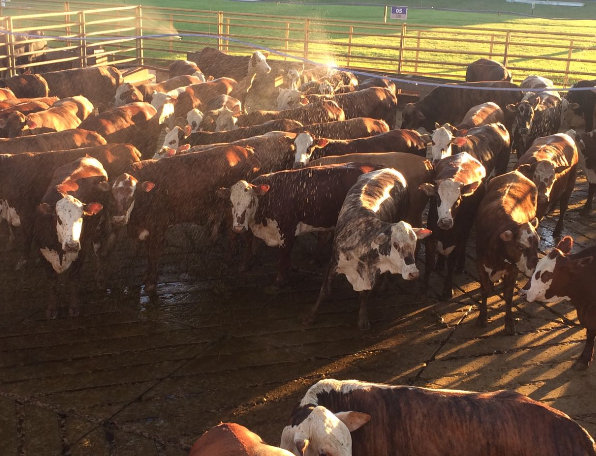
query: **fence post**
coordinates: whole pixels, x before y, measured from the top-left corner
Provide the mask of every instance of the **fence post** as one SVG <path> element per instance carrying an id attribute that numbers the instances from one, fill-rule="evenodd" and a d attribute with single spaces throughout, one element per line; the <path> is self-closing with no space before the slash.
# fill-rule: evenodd
<path id="1" fill-rule="evenodd" d="M 350 65 L 351 53 L 352 47 L 353 27 L 354 26 L 350 26 L 349 31 L 348 49 L 347 54 L 347 61 L 346 66 L 349 67 Z"/>
<path id="2" fill-rule="evenodd" d="M 570 40 L 569 48 L 566 65 L 564 81 L 563 85 L 565 88 L 568 84 L 568 79 L 573 48 L 574 44 L 574 40 Z"/>
<path id="3" fill-rule="evenodd" d="M 415 62 L 414 73 L 417 73 L 418 71 L 418 62 L 419 56 L 420 42 L 421 30 L 418 30 L 417 33 L 417 42 L 415 58 Z"/>
<path id="4" fill-rule="evenodd" d="M 491 36 L 490 46 L 489 55 L 489 57 L 487 58 L 492 59 L 493 55 L 494 45 L 494 41 L 495 37 L 493 33 Z"/>
<path id="5" fill-rule="evenodd" d="M 12 17 L 11 16 L 6 18 L 7 23 L 6 26 L 7 34 L 6 38 L 7 42 L 7 65 L 10 76 L 13 76 L 17 73 L 15 68 L 16 62 L 14 48 L 13 22 Z"/>
<path id="6" fill-rule="evenodd" d="M 397 74 L 401 74 L 402 71 L 403 59 L 405 40 L 406 29 L 406 25 L 404 22 L 402 25 L 400 39 L 400 43 L 399 58 L 398 65 Z"/>
<path id="7" fill-rule="evenodd" d="M 218 46 L 218 50 L 221 51 L 223 50 L 223 41 L 222 37 L 223 33 L 223 13 L 222 11 L 218 11 L 217 16 L 217 33 L 218 37 L 217 40 Z"/>
<path id="8" fill-rule="evenodd" d="M 142 8 L 139 4 L 136 8 L 136 34 L 137 38 L 136 45 L 136 53 L 137 65 L 144 65 L 144 53 L 143 49 L 144 43 L 142 38 L 143 32 Z"/>
<path id="9" fill-rule="evenodd" d="M 70 11 L 70 6 L 68 1 L 64 3 L 65 19 L 65 23 L 67 24 L 70 22 L 71 18 L 70 14 L 68 14 Z M 70 36 L 71 30 L 70 26 L 67 25 L 65 28 L 65 32 L 67 36 Z M 71 41 L 67 40 L 65 45 L 70 46 L 71 45 Z"/>
<path id="10" fill-rule="evenodd" d="M 388 5 L 385 5 L 384 8 L 384 23 L 388 22 L 387 21 L 388 11 Z"/>
<path id="11" fill-rule="evenodd" d="M 285 52 L 284 61 L 287 61 L 287 55 L 289 52 L 289 45 L 290 27 L 290 23 L 288 22 L 286 22 L 285 37 Z"/>
<path id="12" fill-rule="evenodd" d="M 169 29 L 172 33 L 175 30 L 174 25 L 174 23 L 173 14 L 170 14 L 169 17 Z M 175 38 L 171 37 L 169 39 L 169 51 L 172 52 L 173 52 L 173 43 L 174 39 Z"/>
<path id="13" fill-rule="evenodd" d="M 226 23 L 226 34 L 227 40 L 226 38 L 225 44 L 226 52 L 230 53 L 229 52 L 230 25 L 230 18 L 227 18 L 225 19 Z"/>
<path id="14" fill-rule="evenodd" d="M 79 33 L 78 32 L 79 39 L 79 67 L 82 68 L 86 67 L 86 63 L 87 58 L 86 53 L 86 35 L 85 12 L 83 11 L 78 11 Z"/>
<path id="15" fill-rule="evenodd" d="M 304 37 L 304 54 L 303 56 L 305 60 L 308 60 L 309 46 L 309 33 L 310 33 L 309 29 L 310 23 L 310 19 L 306 18 L 305 20 Z"/>
<path id="16" fill-rule="evenodd" d="M 503 59 L 504 57 L 503 64 L 506 68 L 508 64 L 508 59 L 509 47 L 511 36 L 511 32 L 507 31 L 506 36 L 504 52 Z"/>

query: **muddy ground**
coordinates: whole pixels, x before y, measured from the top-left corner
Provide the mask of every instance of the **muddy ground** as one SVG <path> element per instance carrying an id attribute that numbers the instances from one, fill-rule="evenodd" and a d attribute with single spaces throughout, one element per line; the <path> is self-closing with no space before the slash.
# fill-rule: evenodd
<path id="1" fill-rule="evenodd" d="M 93 283 L 93 264 L 86 264 L 83 275 L 81 316 L 70 319 L 63 308 L 57 320 L 45 320 L 48 286 L 39 260 L 21 272 L 15 272 L 16 252 L 1 252 L 0 273 L 2 280 L 0 322 L 0 455 L 185 455 L 196 437 L 221 421 L 236 421 L 259 433 L 267 442 L 278 444 L 281 431 L 295 403 L 310 385 L 324 377 L 483 391 L 510 388 L 555 406 L 577 420 L 596 436 L 596 368 L 579 373 L 570 367 L 583 348 L 584 331 L 578 326 L 574 309 L 566 302 L 545 306 L 516 300 L 517 335 L 503 335 L 503 302 L 498 295 L 490 300 L 488 328 L 474 326 L 480 297 L 471 244 L 465 273 L 457 276 L 455 297 L 448 303 L 437 299 L 442 279 L 435 275 L 429 290 L 421 290 L 419 284 L 394 277 L 385 291 L 378 294 L 370 310 L 372 330 L 364 332 L 357 330 L 357 298 L 343 277 L 335 280 L 334 295 L 312 327 L 302 326 L 301 318 L 316 298 L 324 267 L 312 260 L 317 242 L 310 234 L 301 238 L 294 255 L 295 269 L 290 286 L 278 291 L 270 287 L 275 274 L 276 252 L 263 246 L 249 272 L 238 273 L 239 256 L 227 260 L 225 242 L 209 243 L 200 227 L 180 226 L 170 230 L 167 251 L 162 262 L 157 299 L 151 299 L 139 289 L 145 261 L 130 242 L 123 238 L 111 262 L 119 266 L 108 281 L 109 291 L 99 291 Z M 587 186 L 583 177 L 579 178 L 564 233 L 573 235 L 579 248 L 596 243 L 595 218 L 581 218 L 577 212 L 585 197 Z M 542 249 L 550 249 L 556 212 L 541 223 Z M 2 228 L 0 246 L 6 243 L 6 230 Z M 422 253 L 418 259 L 423 270 Z"/>

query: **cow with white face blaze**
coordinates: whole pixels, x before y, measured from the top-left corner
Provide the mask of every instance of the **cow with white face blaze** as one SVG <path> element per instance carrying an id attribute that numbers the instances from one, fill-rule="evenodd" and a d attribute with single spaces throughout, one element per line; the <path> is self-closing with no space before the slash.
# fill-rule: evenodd
<path id="1" fill-rule="evenodd" d="M 393 169 L 385 168 L 362 175 L 348 193 L 338 216 L 333 244 L 333 253 L 317 301 L 305 321 L 312 323 L 320 305 L 329 293 L 332 280 L 336 274 L 343 274 L 360 297 L 360 307 L 358 325 L 360 329 L 368 329 L 370 325 L 367 308 L 369 296 L 377 281 L 378 276 L 383 273 L 401 274 L 405 280 L 417 279 L 419 273 L 415 263 L 415 252 L 417 241 L 428 236 L 431 231 L 421 228 L 414 228 L 403 220 L 407 210 L 407 184 L 402 174 Z"/>

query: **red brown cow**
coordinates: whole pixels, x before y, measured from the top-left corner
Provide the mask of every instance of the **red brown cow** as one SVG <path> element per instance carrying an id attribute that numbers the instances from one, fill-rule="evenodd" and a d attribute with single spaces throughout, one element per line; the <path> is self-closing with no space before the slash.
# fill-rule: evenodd
<path id="1" fill-rule="evenodd" d="M 52 106 L 46 110 L 32 113 L 26 115 L 17 111 L 10 114 L 6 120 L 7 137 L 12 138 L 26 134 L 35 134 L 53 132 L 57 132 L 76 128 L 80 125 L 81 121 L 77 114 L 79 110 L 78 104 L 73 102 L 66 102 L 61 105 L 56 107 Z"/>
<path id="2" fill-rule="evenodd" d="M 286 283 L 291 263 L 291 254 L 296 237 L 306 233 L 333 230 L 343 202 L 348 191 L 362 174 L 372 171 L 376 167 L 369 165 L 346 164 L 338 165 L 320 166 L 298 170 L 286 170 L 259 176 L 250 183 L 244 180 L 239 181 L 229 188 L 221 188 L 217 195 L 232 202 L 232 228 L 234 232 L 241 233 L 250 230 L 254 236 L 262 240 L 270 247 L 280 248 L 278 273 L 276 279 L 277 284 Z"/>
<path id="3" fill-rule="evenodd" d="M 259 164 L 251 149 L 238 146 L 229 146 L 224 150 L 212 150 L 177 156 L 162 160 L 148 160 L 132 165 L 128 173 L 120 176 L 115 180 L 112 188 L 115 204 L 112 221 L 118 224 L 128 223 L 128 231 L 130 236 L 145 242 L 148 254 L 148 262 L 145 280 L 145 291 L 154 292 L 157 283 L 158 264 L 165 240 L 165 234 L 169 226 L 181 223 L 207 223 L 212 215 L 217 202 L 216 192 L 218 188 L 229 186 L 242 179 L 251 179 L 259 168 Z"/>
<path id="4" fill-rule="evenodd" d="M 186 90 L 179 95 L 176 102 L 175 113 L 175 117 L 185 117 L 190 110 L 197 108 L 202 111 L 207 111 L 205 105 L 211 100 L 222 94 L 229 95 L 239 84 L 233 79 L 224 77 L 198 84 L 194 84 L 187 86 Z"/>
<path id="5" fill-rule="evenodd" d="M 505 119 L 503 110 L 495 103 L 491 102 L 487 102 L 473 107 L 466 113 L 460 123 L 455 126 L 459 130 L 468 129 L 497 122 L 504 123 Z"/>
<path id="6" fill-rule="evenodd" d="M 397 129 L 388 132 L 365 138 L 361 138 L 346 140 L 335 140 L 324 138 L 314 139 L 311 134 L 307 132 L 299 134 L 296 139 L 296 154 L 294 163 L 294 167 L 305 166 L 310 160 L 330 155 L 343 155 L 353 153 L 380 152 L 385 152 L 396 151 L 410 153 L 424 157 L 426 156 L 426 141 L 419 133 L 413 130 L 401 130 Z"/>
<path id="7" fill-rule="evenodd" d="M 260 437 L 243 426 L 235 423 L 222 423 L 205 432 L 193 445 L 188 456 L 294 456 L 290 452 L 268 445 L 262 441 Z"/>
<path id="8" fill-rule="evenodd" d="M 0 88 L 0 101 L 8 100 L 10 99 L 14 99 L 18 98 L 16 96 L 11 89 L 6 87 L 7 88 Z"/>
<path id="9" fill-rule="evenodd" d="M 226 54 L 214 48 L 209 47 L 205 47 L 199 52 L 188 52 L 187 59 L 196 63 L 205 75 L 215 78 L 220 78 L 225 77 L 240 81 L 247 76 L 249 63 L 251 59 L 255 59 L 266 64 L 266 58 L 269 53 L 262 51 L 256 51 L 250 56 L 245 55 L 239 56 Z"/>
<path id="10" fill-rule="evenodd" d="M 169 78 L 184 75 L 193 75 L 198 72 L 202 73 L 199 67 L 195 63 L 188 60 L 184 60 L 180 59 L 172 62 L 168 67 L 169 74 Z"/>
<path id="11" fill-rule="evenodd" d="M 13 138 L 0 138 L 0 154 L 18 154 L 28 152 L 46 152 L 104 145 L 106 144 L 106 140 L 98 133 L 77 128 L 58 132 L 24 136 Z"/>
<path id="12" fill-rule="evenodd" d="M 2 86 L 11 89 L 17 98 L 26 98 L 47 97 L 49 93 L 48 83 L 41 75 L 24 73 L 24 74 L 14 76 L 2 80 Z"/>
<path id="13" fill-rule="evenodd" d="M 328 100 L 324 100 L 319 102 L 309 104 L 298 108 L 280 111 L 254 111 L 239 117 L 237 124 L 240 127 L 261 124 L 270 120 L 286 118 L 295 120 L 305 125 L 315 123 L 329 122 L 341 120 L 345 120 L 345 114 L 335 101 Z"/>
<path id="14" fill-rule="evenodd" d="M 299 456 L 313 456 L 324 454 L 338 456 L 364 455 L 387 456 L 418 456 L 475 455 L 490 456 L 573 455 L 596 456 L 594 441 L 587 431 L 563 412 L 513 391 L 477 392 L 370 383 L 353 380 L 323 379 L 310 387 L 292 413 L 289 424 L 283 429 L 280 446 Z"/>
<path id="15" fill-rule="evenodd" d="M 536 231 L 538 220 L 536 219 L 537 189 L 533 182 L 517 171 L 513 171 L 494 178 L 489 182 L 486 193 L 478 209 L 475 220 L 476 226 L 476 239 L 477 265 L 482 295 L 477 325 L 486 326 L 488 322 L 487 300 L 495 282 L 503 279 L 506 308 L 505 331 L 509 334 L 515 334 L 515 326 L 512 311 L 513 290 L 519 270 L 529 277 L 538 262 L 537 256 L 539 237 Z"/>
<path id="16" fill-rule="evenodd" d="M 466 72 L 466 82 L 495 81 L 512 81 L 512 76 L 510 71 L 502 64 L 492 59 L 481 58 L 468 65 Z"/>
<path id="17" fill-rule="evenodd" d="M 379 119 L 363 118 L 346 119 L 348 120 L 312 124 L 288 130 L 295 133 L 307 132 L 316 137 L 321 137 L 331 139 L 352 139 L 373 136 L 382 133 L 387 133 L 390 129 L 386 122 Z"/>
<path id="18" fill-rule="evenodd" d="M 194 76 L 182 75 L 156 83 L 144 83 L 138 84 L 124 83 L 118 86 L 115 93 L 115 99 L 114 106 L 121 106 L 128 103 L 145 101 L 151 103 L 154 92 L 168 92 L 175 89 L 193 84 L 198 84 L 204 82 L 199 78 Z"/>
<path id="19" fill-rule="evenodd" d="M 537 216 L 540 221 L 554 206 L 558 201 L 560 208 L 559 219 L 553 231 L 553 236 L 558 237 L 562 230 L 570 196 L 573 191 L 576 179 L 578 159 L 578 151 L 574 139 L 564 133 L 557 134 L 536 139 L 526 153 L 521 156 L 516 166 L 517 170 L 533 181 L 538 190 L 537 209 Z"/>
<path id="20" fill-rule="evenodd" d="M 449 84 L 434 88 L 427 96 L 415 103 L 407 103 L 402 113 L 402 123 L 401 128 L 416 129 L 423 127 L 429 132 L 433 130 L 436 122 L 441 125 L 445 123 L 455 124 L 460 121 L 470 108 L 491 101 L 497 104 L 503 110 L 508 104 L 517 103 L 522 97 L 522 93 L 516 85 L 506 81 L 499 81 L 491 82 L 484 82 L 457 84 Z M 491 88 L 500 89 L 512 89 L 510 90 L 491 90 Z"/>
<path id="21" fill-rule="evenodd" d="M 48 108 L 60 99 L 57 97 L 38 97 L 34 98 L 17 98 L 6 100 L 0 101 L 0 109 L 4 110 L 9 108 L 13 108 L 18 105 L 26 103 L 38 103 L 41 105 L 48 105 Z"/>
<path id="22" fill-rule="evenodd" d="M 590 247 L 571 255 L 574 240 L 567 235 L 558 243 L 556 247 L 539 261 L 533 274 L 520 293 L 529 302 L 554 302 L 563 299 L 569 299 L 576 310 L 580 324 L 586 329 L 586 343 L 580 356 L 576 361 L 574 367 L 579 370 L 587 369 L 592 362 L 596 332 L 596 288 L 593 281 L 596 276 L 596 247 Z"/>

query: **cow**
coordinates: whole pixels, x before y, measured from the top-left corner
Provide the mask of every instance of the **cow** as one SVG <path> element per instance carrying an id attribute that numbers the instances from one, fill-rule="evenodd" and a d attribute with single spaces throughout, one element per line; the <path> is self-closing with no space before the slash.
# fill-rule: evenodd
<path id="1" fill-rule="evenodd" d="M 288 425 L 283 428 L 280 446 L 298 456 L 314 456 L 322 454 L 337 456 L 366 455 L 385 456 L 428 456 L 481 455 L 485 456 L 576 455 L 592 456 L 596 454 L 594 441 L 587 431 L 563 412 L 514 391 L 477 392 L 370 383 L 356 380 L 322 379 L 309 388 L 293 411 Z"/>
<path id="2" fill-rule="evenodd" d="M 575 135 L 575 140 L 579 153 L 579 163 L 585 174 L 588 182 L 588 193 L 586 201 L 580 213 L 583 216 L 587 216 L 591 213 L 593 197 L 596 192 L 596 130 Z M 572 130 L 566 133 L 571 134 Z"/>
<path id="3" fill-rule="evenodd" d="M 520 88 L 536 89 L 541 88 L 546 88 L 546 89 L 555 87 L 553 81 L 545 77 L 537 75 L 528 75 L 520 84 Z"/>
<path id="4" fill-rule="evenodd" d="M 83 95 L 100 110 L 106 109 L 112 105 L 115 95 L 117 87 L 121 84 L 122 76 L 120 70 L 113 66 L 101 66 L 99 67 L 76 68 L 72 69 L 42 73 L 41 75 L 48 83 L 50 95 L 62 98 L 78 95 Z"/>
<path id="5" fill-rule="evenodd" d="M 26 98 L 47 97 L 49 94 L 49 89 L 47 81 L 40 75 L 36 74 L 29 74 L 25 73 L 25 74 L 18 75 L 1 80 L 0 83 L 3 87 L 9 88 L 13 92 L 17 98 Z"/>
<path id="6" fill-rule="evenodd" d="M 537 93 L 531 92 L 527 93 L 519 103 L 507 105 L 506 110 L 514 114 L 511 129 L 511 149 L 516 152 L 518 158 L 522 156 L 535 139 L 557 133 L 561 124 L 561 112 L 562 108 L 561 97 L 557 92 L 551 91 L 544 91 Z"/>
<path id="7" fill-rule="evenodd" d="M 103 209 L 103 204 L 97 201 L 106 200 L 102 195 L 109 195 L 108 175 L 99 161 L 90 157 L 82 157 L 55 170 L 47 190 L 36 210 L 33 234 L 34 243 L 44 259 L 52 280 L 52 290 L 49 296 L 46 314 L 48 319 L 56 318 L 58 298 L 57 293 L 57 276 L 67 273 L 70 292 L 69 316 L 78 316 L 78 285 L 83 253 L 82 244 L 88 244 L 84 250 L 90 250 L 89 242 L 85 242 L 84 237 L 91 238 L 90 232 L 95 230 L 86 225 L 90 222 L 84 219 L 95 215 Z"/>
<path id="8" fill-rule="evenodd" d="M 374 77 L 370 77 L 362 80 L 358 85 L 357 90 L 361 90 L 366 89 L 372 87 L 381 87 L 389 89 L 392 94 L 397 96 L 397 91 L 395 83 L 391 80 L 386 78 Z"/>
<path id="9" fill-rule="evenodd" d="M 491 59 L 481 58 L 468 65 L 466 71 L 466 82 L 497 81 L 505 81 L 512 82 L 512 74 L 503 64 Z"/>
<path id="10" fill-rule="evenodd" d="M 360 301 L 358 325 L 362 331 L 370 328 L 367 307 L 370 293 L 376 283 L 378 276 L 383 273 L 401 274 L 405 280 L 417 279 L 419 273 L 415 263 L 415 252 L 417 241 L 428 236 L 431 232 L 423 228 L 414 228 L 402 219 L 407 214 L 407 183 L 402 174 L 391 168 L 384 168 L 362 175 L 348 193 L 340 211 L 336 225 L 332 257 L 326 271 L 318 298 L 310 313 L 305 319 L 305 323 L 311 323 L 314 319 L 319 307 L 330 291 L 330 286 L 335 275 L 344 274 L 354 290 L 359 293 Z"/>
<path id="11" fill-rule="evenodd" d="M 215 78 L 227 77 L 239 81 L 243 79 L 247 76 L 249 63 L 252 59 L 255 64 L 262 68 L 264 73 L 268 73 L 265 68 L 267 64 L 266 59 L 269 53 L 262 51 L 256 51 L 250 56 L 239 56 L 226 54 L 214 48 L 209 47 L 205 47 L 199 52 L 190 52 L 186 55 L 188 60 L 196 63 L 205 75 L 211 76 Z"/>
<path id="12" fill-rule="evenodd" d="M 4 100 L 0 102 L 0 109 L 5 110 L 11 108 L 15 108 L 22 105 L 26 103 L 39 103 L 39 105 L 44 105 L 48 107 L 52 106 L 60 99 L 57 97 L 36 97 L 32 98 L 16 98 L 12 99 Z"/>
<path id="13" fill-rule="evenodd" d="M 193 84 L 202 83 L 201 79 L 195 76 L 181 75 L 161 82 L 153 83 L 144 83 L 138 84 L 124 83 L 118 86 L 115 93 L 114 106 L 118 107 L 128 103 L 145 101 L 151 103 L 154 92 L 166 92 Z"/>
<path id="14" fill-rule="evenodd" d="M 66 102 L 59 106 L 53 106 L 45 110 L 31 113 L 26 115 L 18 111 L 12 112 L 6 119 L 7 137 L 12 138 L 28 134 L 35 134 L 53 132 L 58 132 L 76 128 L 81 124 L 81 120 L 78 116 L 79 106 L 76 102 Z"/>
<path id="15" fill-rule="evenodd" d="M 206 111 L 197 123 L 196 128 L 193 124 L 193 132 L 197 132 L 199 127 L 201 131 L 226 131 L 236 128 L 237 115 L 242 114 L 242 103 L 237 99 L 229 95 L 222 94 L 212 99 L 205 105 Z M 187 121 L 192 112 L 191 110 L 187 115 Z"/>
<path id="16" fill-rule="evenodd" d="M 6 87 L 4 88 L 0 88 L 0 101 L 11 100 L 16 100 L 17 98 L 13 91 L 10 88 Z"/>
<path id="17" fill-rule="evenodd" d="M 487 102 L 470 108 L 459 123 L 455 125 L 457 130 L 466 130 L 472 128 L 497 122 L 504 123 L 505 121 L 505 116 L 503 110 L 495 103 L 491 102 Z"/>
<path id="18" fill-rule="evenodd" d="M 566 128 L 583 129 L 587 132 L 591 131 L 596 127 L 594 124 L 594 118 L 596 107 L 596 79 L 594 80 L 583 80 L 578 82 L 571 87 L 567 93 L 568 107 L 565 117 Z"/>
<path id="19" fill-rule="evenodd" d="M 37 101 L 30 101 L 28 102 L 20 103 L 7 108 L 0 111 L 0 137 L 5 138 L 9 136 L 8 125 L 9 127 L 9 118 L 13 113 L 17 112 L 25 116 L 31 113 L 39 112 L 44 111 L 50 108 L 50 105 L 43 102 Z"/>
<path id="20" fill-rule="evenodd" d="M 554 135 L 539 138 L 534 141 L 526 153 L 521 156 L 516 166 L 517 170 L 533 181 L 538 190 L 537 205 L 537 217 L 540 221 L 553 207 L 557 201 L 560 207 L 560 213 L 558 221 L 553 231 L 553 236 L 559 236 L 563 228 L 565 214 L 568 206 L 568 202 L 575 185 L 578 161 L 578 151 L 574 139 L 565 133 L 559 133 Z"/>
<path id="21" fill-rule="evenodd" d="M 376 167 L 368 165 L 347 164 L 312 167 L 298 170 L 286 170 L 262 175 L 250 182 L 241 180 L 229 188 L 221 188 L 217 195 L 232 202 L 232 228 L 234 232 L 241 233 L 250 230 L 252 234 L 265 242 L 268 246 L 280 248 L 279 267 L 275 283 L 282 286 L 287 280 L 291 262 L 291 254 L 296 236 L 307 233 L 333 230 L 343 202 L 348 191 L 362 174 L 372 171 Z"/>
<path id="22" fill-rule="evenodd" d="M 188 60 L 183 60 L 181 59 L 173 61 L 168 67 L 169 75 L 170 79 L 177 76 L 186 75 L 195 75 L 197 72 L 202 74 L 201 70 L 195 63 Z"/>
<path id="23" fill-rule="evenodd" d="M 301 133 L 297 136 L 296 142 L 297 146 L 294 167 L 305 166 L 310 160 L 330 155 L 342 155 L 354 153 L 379 152 L 387 152 L 396 151 L 409 153 L 425 157 L 426 155 L 426 141 L 419 133 L 413 130 L 402 130 L 398 129 L 365 138 L 361 138 L 346 140 L 336 140 L 324 138 L 314 139 L 311 134 L 307 132 Z"/>
<path id="24" fill-rule="evenodd" d="M 0 138 L 0 154 L 18 154 L 28 152 L 46 152 L 104 145 L 106 144 L 106 140 L 98 133 L 77 128 L 58 132 L 24 136 L 13 138 Z"/>
<path id="25" fill-rule="evenodd" d="M 345 120 L 345 116 L 344 112 L 335 101 L 327 100 L 317 102 L 308 104 L 299 108 L 281 111 L 255 111 L 239 116 L 237 124 L 239 127 L 244 126 L 250 126 L 260 124 L 270 120 L 286 118 L 298 121 L 305 125 L 315 123 L 338 121 Z"/>
<path id="26" fill-rule="evenodd" d="M 422 99 L 414 103 L 409 103 L 403 108 L 401 128 L 416 129 L 422 127 L 429 131 L 433 130 L 435 123 L 443 124 L 448 123 L 455 124 L 460 121 L 469 109 L 480 104 L 491 101 L 497 104 L 503 110 L 508 104 L 517 103 L 522 97 L 522 93 L 517 85 L 506 81 L 483 82 L 456 84 L 448 84 L 436 87 Z M 491 90 L 493 88 L 499 90 Z"/>
<path id="27" fill-rule="evenodd" d="M 128 171 L 115 179 L 112 188 L 114 203 L 112 222 L 116 225 L 128 224 L 128 233 L 133 238 L 145 242 L 148 256 L 148 261 L 145 279 L 145 292 L 154 293 L 157 284 L 158 264 L 168 227 L 180 223 L 201 223 L 208 222 L 208 218 L 214 209 L 217 199 L 216 192 L 218 188 L 230 186 L 242 179 L 252 179 L 261 165 L 254 156 L 252 149 L 238 146 L 229 146 L 223 150 L 210 150 L 197 153 L 176 156 L 163 160 L 146 160 L 132 165 Z"/>
<path id="28" fill-rule="evenodd" d="M 476 231 L 476 262 L 481 288 L 481 302 L 477 325 L 486 326 L 488 322 L 487 300 L 494 283 L 502 279 L 504 288 L 504 297 L 506 305 L 505 330 L 507 334 L 515 334 L 515 326 L 512 310 L 513 291 L 518 271 L 529 276 L 536 266 L 539 237 L 536 231 L 538 223 L 536 216 L 537 196 L 538 192 L 534 183 L 519 172 L 515 170 L 493 178 L 488 184 L 486 193 L 479 206 L 475 217 Z"/>
<path id="29" fill-rule="evenodd" d="M 193 445 L 188 456 L 293 456 L 293 454 L 285 450 L 268 445 L 262 441 L 261 437 L 251 431 L 245 427 L 235 423 L 222 423 L 205 432 Z"/>
<path id="30" fill-rule="evenodd" d="M 53 107 L 57 107 L 65 105 L 69 105 L 76 109 L 75 113 L 81 121 L 85 120 L 94 110 L 94 106 L 88 99 L 80 95 L 70 97 L 66 97 L 56 101 L 52 105 Z"/>
<path id="31" fill-rule="evenodd" d="M 593 284 L 596 271 L 595 265 L 596 247 L 589 247 L 572 255 L 573 239 L 566 235 L 547 255 L 540 259 L 531 277 L 519 293 L 528 302 L 554 302 L 564 299 L 569 299 L 576 310 L 580 325 L 586 329 L 586 340 L 583 351 L 574 364 L 574 369 L 583 370 L 589 367 L 593 359 L 594 343 L 596 336 L 596 315 L 594 303 L 596 302 L 596 290 Z"/>
<path id="32" fill-rule="evenodd" d="M 341 121 L 337 121 L 322 123 L 316 123 L 285 130 L 290 132 L 299 133 L 308 131 L 312 135 L 316 137 L 321 137 L 331 139 L 352 139 L 373 136 L 382 133 L 387 133 L 390 129 L 386 122 L 380 119 L 364 118 L 354 118 Z"/>
<path id="33" fill-rule="evenodd" d="M 452 297 L 452 279 L 455 269 L 463 270 L 467 240 L 471 231 L 475 213 L 484 194 L 485 186 L 486 169 L 479 161 L 467 153 L 463 152 L 439 160 L 435 165 L 435 184 L 425 183 L 419 186 L 431 199 L 428 215 L 427 227 L 433 232 L 426 242 L 426 265 L 423 284 L 425 290 L 431 273 L 434 269 L 436 252 L 447 258 L 447 274 L 445 278 L 441 295 L 444 300 Z"/>
<path id="34" fill-rule="evenodd" d="M 177 100 L 174 114 L 175 118 L 184 117 L 192 109 L 196 108 L 204 112 L 207 110 L 205 104 L 214 98 L 222 94 L 229 95 L 233 90 L 237 88 L 238 84 L 235 80 L 224 77 L 198 84 L 192 84 L 186 87 L 185 91 L 179 94 Z"/>

